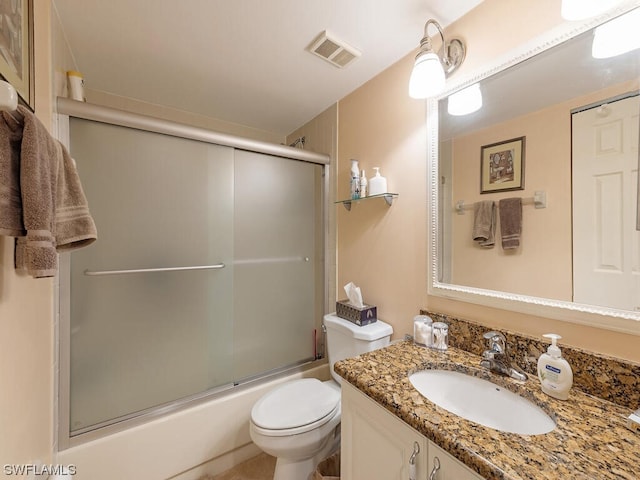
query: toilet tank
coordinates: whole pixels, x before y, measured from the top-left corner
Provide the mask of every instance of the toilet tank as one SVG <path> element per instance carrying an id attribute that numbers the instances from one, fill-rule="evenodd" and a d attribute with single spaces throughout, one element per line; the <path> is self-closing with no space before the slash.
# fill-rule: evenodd
<path id="1" fill-rule="evenodd" d="M 324 325 L 326 329 L 326 339 L 328 354 L 328 359 L 332 378 L 339 383 L 343 380 L 339 375 L 335 373 L 333 367 L 335 362 L 364 353 L 378 349 L 388 345 L 393 331 L 392 326 L 380 320 L 364 326 L 359 326 L 347 320 L 338 317 L 334 314 L 329 314 L 324 316 Z"/>

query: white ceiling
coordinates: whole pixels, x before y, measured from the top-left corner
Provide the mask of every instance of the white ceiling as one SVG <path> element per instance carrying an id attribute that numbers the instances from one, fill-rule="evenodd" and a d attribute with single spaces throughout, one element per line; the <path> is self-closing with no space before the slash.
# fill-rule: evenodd
<path id="1" fill-rule="evenodd" d="M 79 72 L 84 75 L 86 87 L 161 105 L 172 107 L 283 135 L 287 135 L 406 55 L 417 50 L 427 18 L 435 18 L 444 27 L 477 5 L 481 0 L 108 0 L 53 0 Z M 363 56 L 343 69 L 339 69 L 306 51 L 311 42 L 324 30 L 361 51 Z"/>

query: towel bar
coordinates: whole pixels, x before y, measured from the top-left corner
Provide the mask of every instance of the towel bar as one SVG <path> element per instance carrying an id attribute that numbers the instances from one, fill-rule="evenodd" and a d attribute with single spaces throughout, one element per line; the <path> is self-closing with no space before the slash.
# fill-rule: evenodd
<path id="1" fill-rule="evenodd" d="M 534 205 L 536 209 L 546 208 L 547 204 L 546 191 L 535 191 L 533 197 L 522 198 L 522 205 Z M 464 215 L 464 211 L 469 209 L 473 209 L 474 205 L 472 204 L 465 204 L 464 200 L 459 200 L 455 205 L 455 211 L 460 215 Z"/>
<path id="2" fill-rule="evenodd" d="M 15 89 L 10 83 L 0 80 L 0 111 L 14 112 L 17 108 L 18 102 L 18 97 L 17 93 Z"/>
<path id="3" fill-rule="evenodd" d="M 219 264 L 198 266 L 174 267 L 153 268 L 145 269 L 115 270 L 99 271 L 84 270 L 84 274 L 88 276 L 122 275 L 123 274 L 148 273 L 162 272 L 181 271 L 202 270 L 221 269 L 225 267 L 224 262 Z"/>

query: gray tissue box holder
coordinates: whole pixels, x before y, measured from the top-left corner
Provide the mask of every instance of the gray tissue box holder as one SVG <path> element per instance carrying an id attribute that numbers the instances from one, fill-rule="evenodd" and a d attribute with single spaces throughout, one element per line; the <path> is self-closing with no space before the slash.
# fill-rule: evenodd
<path id="1" fill-rule="evenodd" d="M 363 308 L 358 308 L 353 306 L 346 300 L 341 300 L 336 302 L 336 315 L 353 323 L 360 326 L 364 326 L 373 323 L 377 321 L 377 307 L 365 304 Z"/>

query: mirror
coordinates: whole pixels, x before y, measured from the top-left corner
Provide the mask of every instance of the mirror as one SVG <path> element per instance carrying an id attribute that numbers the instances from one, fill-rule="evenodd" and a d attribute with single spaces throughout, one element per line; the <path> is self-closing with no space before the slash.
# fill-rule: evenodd
<path id="1" fill-rule="evenodd" d="M 448 89 L 442 97 L 428 101 L 429 153 L 429 196 L 431 224 L 429 294 L 632 333 L 640 334 L 640 231 L 636 230 L 638 199 L 638 165 L 640 49 L 609 58 L 594 59 L 591 52 L 596 21 L 589 25 L 569 25 L 515 53 L 510 59 Z M 494 201 L 517 196 L 523 200 L 520 245 L 513 249 L 502 249 L 499 219 L 493 248 L 485 248 L 473 240 L 475 202 Z M 594 145 L 607 161 L 624 139 L 624 150 L 633 154 L 633 164 L 624 175 L 599 172 L 585 178 L 586 168 L 578 156 L 581 145 Z M 447 113 L 448 96 L 479 82 L 483 103 L 480 110 L 462 117 Z M 627 276 L 614 291 L 627 290 L 623 299 L 597 295 L 622 269 Z M 626 102 L 631 104 L 622 121 L 613 110 Z M 601 270 L 610 275 L 586 279 L 585 270 Z M 618 10 L 598 19 L 597 23 L 604 23 L 623 13 Z M 499 165 L 497 153 L 508 152 L 507 166 Z M 590 118 L 584 127 L 578 119 L 585 116 Z M 586 228 L 576 220 L 594 223 Z"/>

